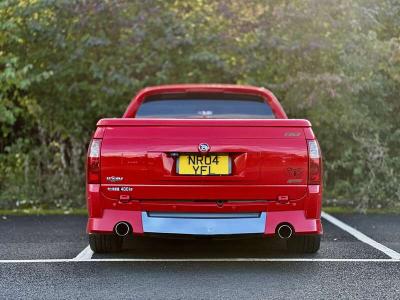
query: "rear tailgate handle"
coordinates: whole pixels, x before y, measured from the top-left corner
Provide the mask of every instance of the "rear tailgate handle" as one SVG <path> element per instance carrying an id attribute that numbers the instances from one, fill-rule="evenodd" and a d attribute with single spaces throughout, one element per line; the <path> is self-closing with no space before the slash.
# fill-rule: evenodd
<path id="1" fill-rule="evenodd" d="M 283 203 L 288 203 L 289 201 L 289 196 L 285 195 L 283 196 L 278 196 L 278 202 Z"/>
<path id="2" fill-rule="evenodd" d="M 120 195 L 119 200 L 121 201 L 119 202 L 126 203 L 130 201 L 130 196 L 128 195 Z"/>

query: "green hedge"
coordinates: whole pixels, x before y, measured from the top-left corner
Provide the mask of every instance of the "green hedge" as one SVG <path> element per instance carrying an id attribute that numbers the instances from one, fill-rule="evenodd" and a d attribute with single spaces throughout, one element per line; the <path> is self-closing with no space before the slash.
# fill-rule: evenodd
<path id="1" fill-rule="evenodd" d="M 278 96 L 290 117 L 310 119 L 319 138 L 325 158 L 326 198 L 330 205 L 348 205 L 359 209 L 400 206 L 400 117 L 400 6 L 397 0 L 267 1 L 189 1 L 185 0 L 167 1 L 156 0 L 138 1 L 4 0 L 0 5 L 0 208 L 78 208 L 84 206 L 84 160 L 87 144 L 97 119 L 121 115 L 132 96 L 142 87 L 167 83 L 200 82 L 252 84 L 269 88 Z"/>

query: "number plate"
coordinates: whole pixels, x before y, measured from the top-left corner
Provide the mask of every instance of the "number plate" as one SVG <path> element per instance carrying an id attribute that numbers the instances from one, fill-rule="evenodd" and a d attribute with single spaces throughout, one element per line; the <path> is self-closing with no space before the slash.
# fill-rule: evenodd
<path id="1" fill-rule="evenodd" d="M 177 164 L 177 173 L 181 175 L 194 175 L 201 176 L 224 175 L 229 175 L 231 172 L 231 163 L 229 155 L 207 155 L 187 154 L 183 154 L 178 157 Z"/>

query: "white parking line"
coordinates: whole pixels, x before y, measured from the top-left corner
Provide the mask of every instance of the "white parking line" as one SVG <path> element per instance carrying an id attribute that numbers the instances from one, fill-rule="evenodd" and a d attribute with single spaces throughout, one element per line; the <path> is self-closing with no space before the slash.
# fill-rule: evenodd
<path id="1" fill-rule="evenodd" d="M 388 256 L 395 260 L 400 260 L 400 253 L 397 252 L 372 239 L 356 229 L 350 226 L 336 218 L 327 213 L 323 212 L 322 213 L 322 217 L 328 221 L 333 224 L 352 235 L 359 240 L 371 246 L 384 253 Z"/>
<path id="2" fill-rule="evenodd" d="M 400 260 L 392 259 L 346 259 L 312 258 L 203 258 L 173 259 L 175 258 L 167 259 L 161 259 L 153 258 L 145 259 L 125 258 L 127 259 L 122 258 L 120 259 L 106 259 L 106 261 L 115 262 L 125 262 L 123 261 L 132 262 L 400 262 Z M 92 259 L 89 261 L 104 261 L 104 259 Z"/>
<path id="3" fill-rule="evenodd" d="M 73 262 L 76 260 L 72 259 L 30 259 L 15 260 L 11 259 L 9 260 L 0 260 L 1 265 L 2 264 L 15 263 L 58 263 Z M 88 261 L 90 261 L 89 259 Z"/>
<path id="4" fill-rule="evenodd" d="M 84 261 L 89 260 L 93 257 L 92 256 L 94 253 L 91 249 L 89 245 L 84 249 L 72 260 L 77 261 Z"/>
<path id="5" fill-rule="evenodd" d="M 0 264 L 15 263 L 68 263 L 91 262 L 383 262 L 400 263 L 400 259 L 345 259 L 337 258 L 339 259 L 321 258 L 186 258 L 188 259 L 182 258 L 164 258 L 166 259 L 158 258 L 121 258 L 109 259 L 89 259 L 85 260 L 67 259 L 43 259 L 21 260 L 0 260 Z"/>

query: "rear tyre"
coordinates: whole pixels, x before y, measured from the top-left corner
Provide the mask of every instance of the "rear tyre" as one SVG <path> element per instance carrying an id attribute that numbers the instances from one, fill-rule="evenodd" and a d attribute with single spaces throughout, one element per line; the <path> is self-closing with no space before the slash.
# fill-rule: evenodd
<path id="1" fill-rule="evenodd" d="M 287 247 L 289 251 L 299 253 L 315 253 L 319 250 L 321 237 L 320 235 L 303 235 L 299 236 L 295 236 L 287 241 Z"/>
<path id="2" fill-rule="evenodd" d="M 104 253 L 117 252 L 121 251 L 122 247 L 123 238 L 115 235 L 113 234 L 89 234 L 89 245 L 93 252 L 98 253 Z"/>

